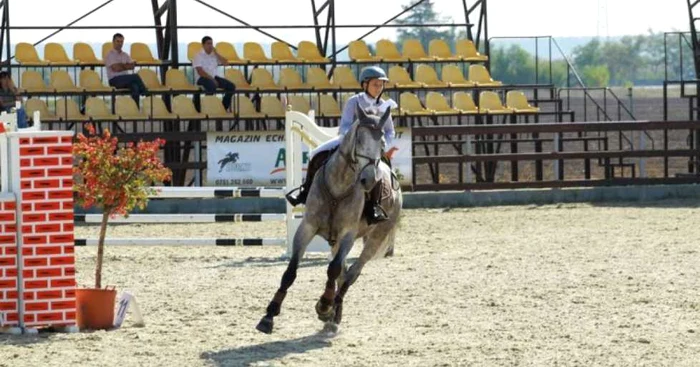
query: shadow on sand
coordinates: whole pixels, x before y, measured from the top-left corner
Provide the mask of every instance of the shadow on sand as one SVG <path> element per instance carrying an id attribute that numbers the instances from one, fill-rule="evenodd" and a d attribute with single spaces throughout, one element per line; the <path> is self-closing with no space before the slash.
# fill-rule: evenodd
<path id="1" fill-rule="evenodd" d="M 255 365 L 256 363 L 274 360 L 282 358 L 290 354 L 301 354 L 311 350 L 320 349 L 332 346 L 327 337 L 320 333 L 296 339 L 271 342 L 212 352 L 205 352 L 201 354 L 201 358 L 213 363 L 216 366 L 244 366 Z"/>

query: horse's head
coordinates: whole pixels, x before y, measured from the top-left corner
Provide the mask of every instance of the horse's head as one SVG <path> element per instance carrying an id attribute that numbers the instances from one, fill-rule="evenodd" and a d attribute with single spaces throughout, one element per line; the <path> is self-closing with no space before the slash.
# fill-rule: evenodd
<path id="1" fill-rule="evenodd" d="M 383 115 L 369 114 L 358 105 L 356 112 L 357 119 L 353 124 L 350 130 L 345 136 L 340 148 L 342 154 L 347 157 L 353 169 L 360 169 L 358 181 L 366 192 L 374 187 L 378 180 L 378 168 L 385 142 L 383 129 L 389 118 L 390 110 L 386 110 Z"/>

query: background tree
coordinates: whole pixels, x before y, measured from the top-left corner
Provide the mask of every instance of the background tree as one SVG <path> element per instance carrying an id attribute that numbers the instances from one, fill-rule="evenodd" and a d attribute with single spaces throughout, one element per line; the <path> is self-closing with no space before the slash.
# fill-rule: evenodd
<path id="1" fill-rule="evenodd" d="M 426 50 L 431 39 L 439 39 L 448 40 L 449 43 L 454 43 L 455 31 L 445 27 L 440 28 L 426 27 L 412 27 L 408 26 L 405 28 L 398 28 L 397 33 L 398 37 L 397 41 L 400 45 L 407 39 L 418 39 Z M 431 0 L 427 0 L 410 10 L 404 18 L 395 21 L 398 25 L 407 24 L 447 24 L 453 21 L 449 18 L 440 16 L 434 9 L 434 2 Z M 414 0 L 408 5 L 401 6 L 405 10 L 416 3 L 420 0 Z"/>

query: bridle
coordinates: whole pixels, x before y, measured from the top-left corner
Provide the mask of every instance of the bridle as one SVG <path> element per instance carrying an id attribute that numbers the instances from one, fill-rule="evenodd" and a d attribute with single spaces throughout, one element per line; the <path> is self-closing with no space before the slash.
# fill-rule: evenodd
<path id="1" fill-rule="evenodd" d="M 350 169 L 354 172 L 356 171 L 356 167 L 359 162 L 358 157 L 363 158 L 368 160 L 368 163 L 361 168 L 360 172 L 371 165 L 377 167 L 381 161 L 381 152 L 380 157 L 376 158 L 370 157 L 369 156 L 357 153 L 356 149 L 358 137 L 357 131 L 361 128 L 365 128 L 371 130 L 379 130 L 379 127 L 375 126 L 370 126 L 362 124 L 359 124 L 356 130 L 351 151 L 350 153 L 346 153 L 339 149 L 339 153 L 341 157 L 345 159 L 349 164 Z"/>

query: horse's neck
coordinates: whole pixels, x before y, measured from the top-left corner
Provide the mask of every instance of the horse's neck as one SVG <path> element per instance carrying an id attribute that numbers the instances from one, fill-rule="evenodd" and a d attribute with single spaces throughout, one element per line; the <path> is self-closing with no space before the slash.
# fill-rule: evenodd
<path id="1" fill-rule="evenodd" d="M 359 171 L 351 169 L 350 164 L 345 158 L 341 156 L 342 152 L 339 150 L 331 156 L 325 167 L 325 178 L 328 189 L 334 197 L 338 197 L 347 193 L 356 182 Z"/>

